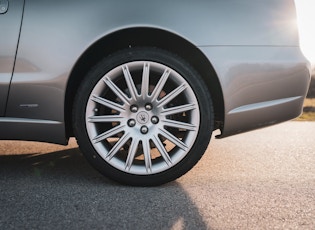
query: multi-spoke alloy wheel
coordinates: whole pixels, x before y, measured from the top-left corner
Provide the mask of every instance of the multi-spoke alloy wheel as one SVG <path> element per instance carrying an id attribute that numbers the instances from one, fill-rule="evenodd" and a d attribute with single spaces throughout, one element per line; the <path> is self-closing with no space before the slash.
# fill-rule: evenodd
<path id="1" fill-rule="evenodd" d="M 96 168 L 104 174 L 119 182 L 136 185 L 157 185 L 173 180 L 185 173 L 199 160 L 206 148 L 211 134 L 213 117 L 212 112 L 210 96 L 201 82 L 200 76 L 182 60 L 173 55 L 161 50 L 148 48 L 139 48 L 120 52 L 100 62 L 87 76 L 78 92 L 74 110 L 74 128 L 80 147 L 85 155 Z"/>

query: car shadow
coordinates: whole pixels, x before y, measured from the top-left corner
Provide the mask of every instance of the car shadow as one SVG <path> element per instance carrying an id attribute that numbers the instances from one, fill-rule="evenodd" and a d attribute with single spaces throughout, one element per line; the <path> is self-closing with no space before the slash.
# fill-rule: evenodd
<path id="1" fill-rule="evenodd" d="M 0 209 L 0 229 L 16 229 L 21 227 L 28 229 L 85 229 L 89 228 L 96 229 L 209 229 L 196 206 L 187 193 L 178 182 L 173 182 L 157 187 L 133 187 L 120 185 L 107 179 L 91 168 L 78 149 L 77 148 L 42 154 L 10 155 L 0 156 Z"/>

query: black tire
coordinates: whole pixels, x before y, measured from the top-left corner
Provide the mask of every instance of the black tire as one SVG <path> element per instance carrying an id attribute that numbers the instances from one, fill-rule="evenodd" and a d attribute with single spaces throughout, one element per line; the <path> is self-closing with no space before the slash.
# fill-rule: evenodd
<path id="1" fill-rule="evenodd" d="M 214 118 L 211 97 L 200 75 L 184 60 L 176 55 L 160 49 L 144 47 L 142 48 L 132 48 L 120 51 L 103 59 L 87 74 L 78 90 L 75 100 L 73 112 L 74 132 L 81 150 L 90 163 L 105 176 L 120 183 L 139 186 L 154 186 L 172 181 L 189 171 L 199 160 L 208 146 L 213 128 L 213 122 Z"/>

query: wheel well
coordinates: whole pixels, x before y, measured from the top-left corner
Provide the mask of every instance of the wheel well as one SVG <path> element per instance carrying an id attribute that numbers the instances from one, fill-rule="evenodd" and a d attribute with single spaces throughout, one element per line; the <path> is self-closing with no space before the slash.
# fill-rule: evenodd
<path id="1" fill-rule="evenodd" d="M 70 75 L 67 87 L 65 101 L 65 117 L 67 136 L 73 136 L 72 127 L 72 106 L 75 95 L 80 84 L 84 77 L 94 65 L 100 61 L 104 57 L 109 55 L 114 52 L 125 48 L 139 46 L 151 46 L 160 48 L 176 54 L 180 56 L 190 63 L 199 73 L 203 78 L 210 92 L 212 97 L 215 115 L 215 129 L 220 127 L 223 123 L 224 119 L 224 101 L 220 83 L 214 70 L 211 64 L 201 51 L 195 46 L 186 40 L 179 36 L 164 30 L 151 28 L 132 28 L 121 30 L 108 35 L 99 40 L 86 50 L 76 63 Z"/>

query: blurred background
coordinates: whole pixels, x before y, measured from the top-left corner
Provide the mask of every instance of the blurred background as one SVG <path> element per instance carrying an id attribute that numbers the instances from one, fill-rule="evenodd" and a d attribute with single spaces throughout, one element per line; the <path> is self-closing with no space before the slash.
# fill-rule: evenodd
<path id="1" fill-rule="evenodd" d="M 308 58 L 312 65 L 312 78 L 309 90 L 304 105 L 304 110 L 302 115 L 297 119 L 302 120 L 308 120 L 315 121 L 315 0 L 295 0 L 297 11 L 297 19 L 299 30 L 300 39 L 300 43 L 301 49 L 305 56 Z"/>

